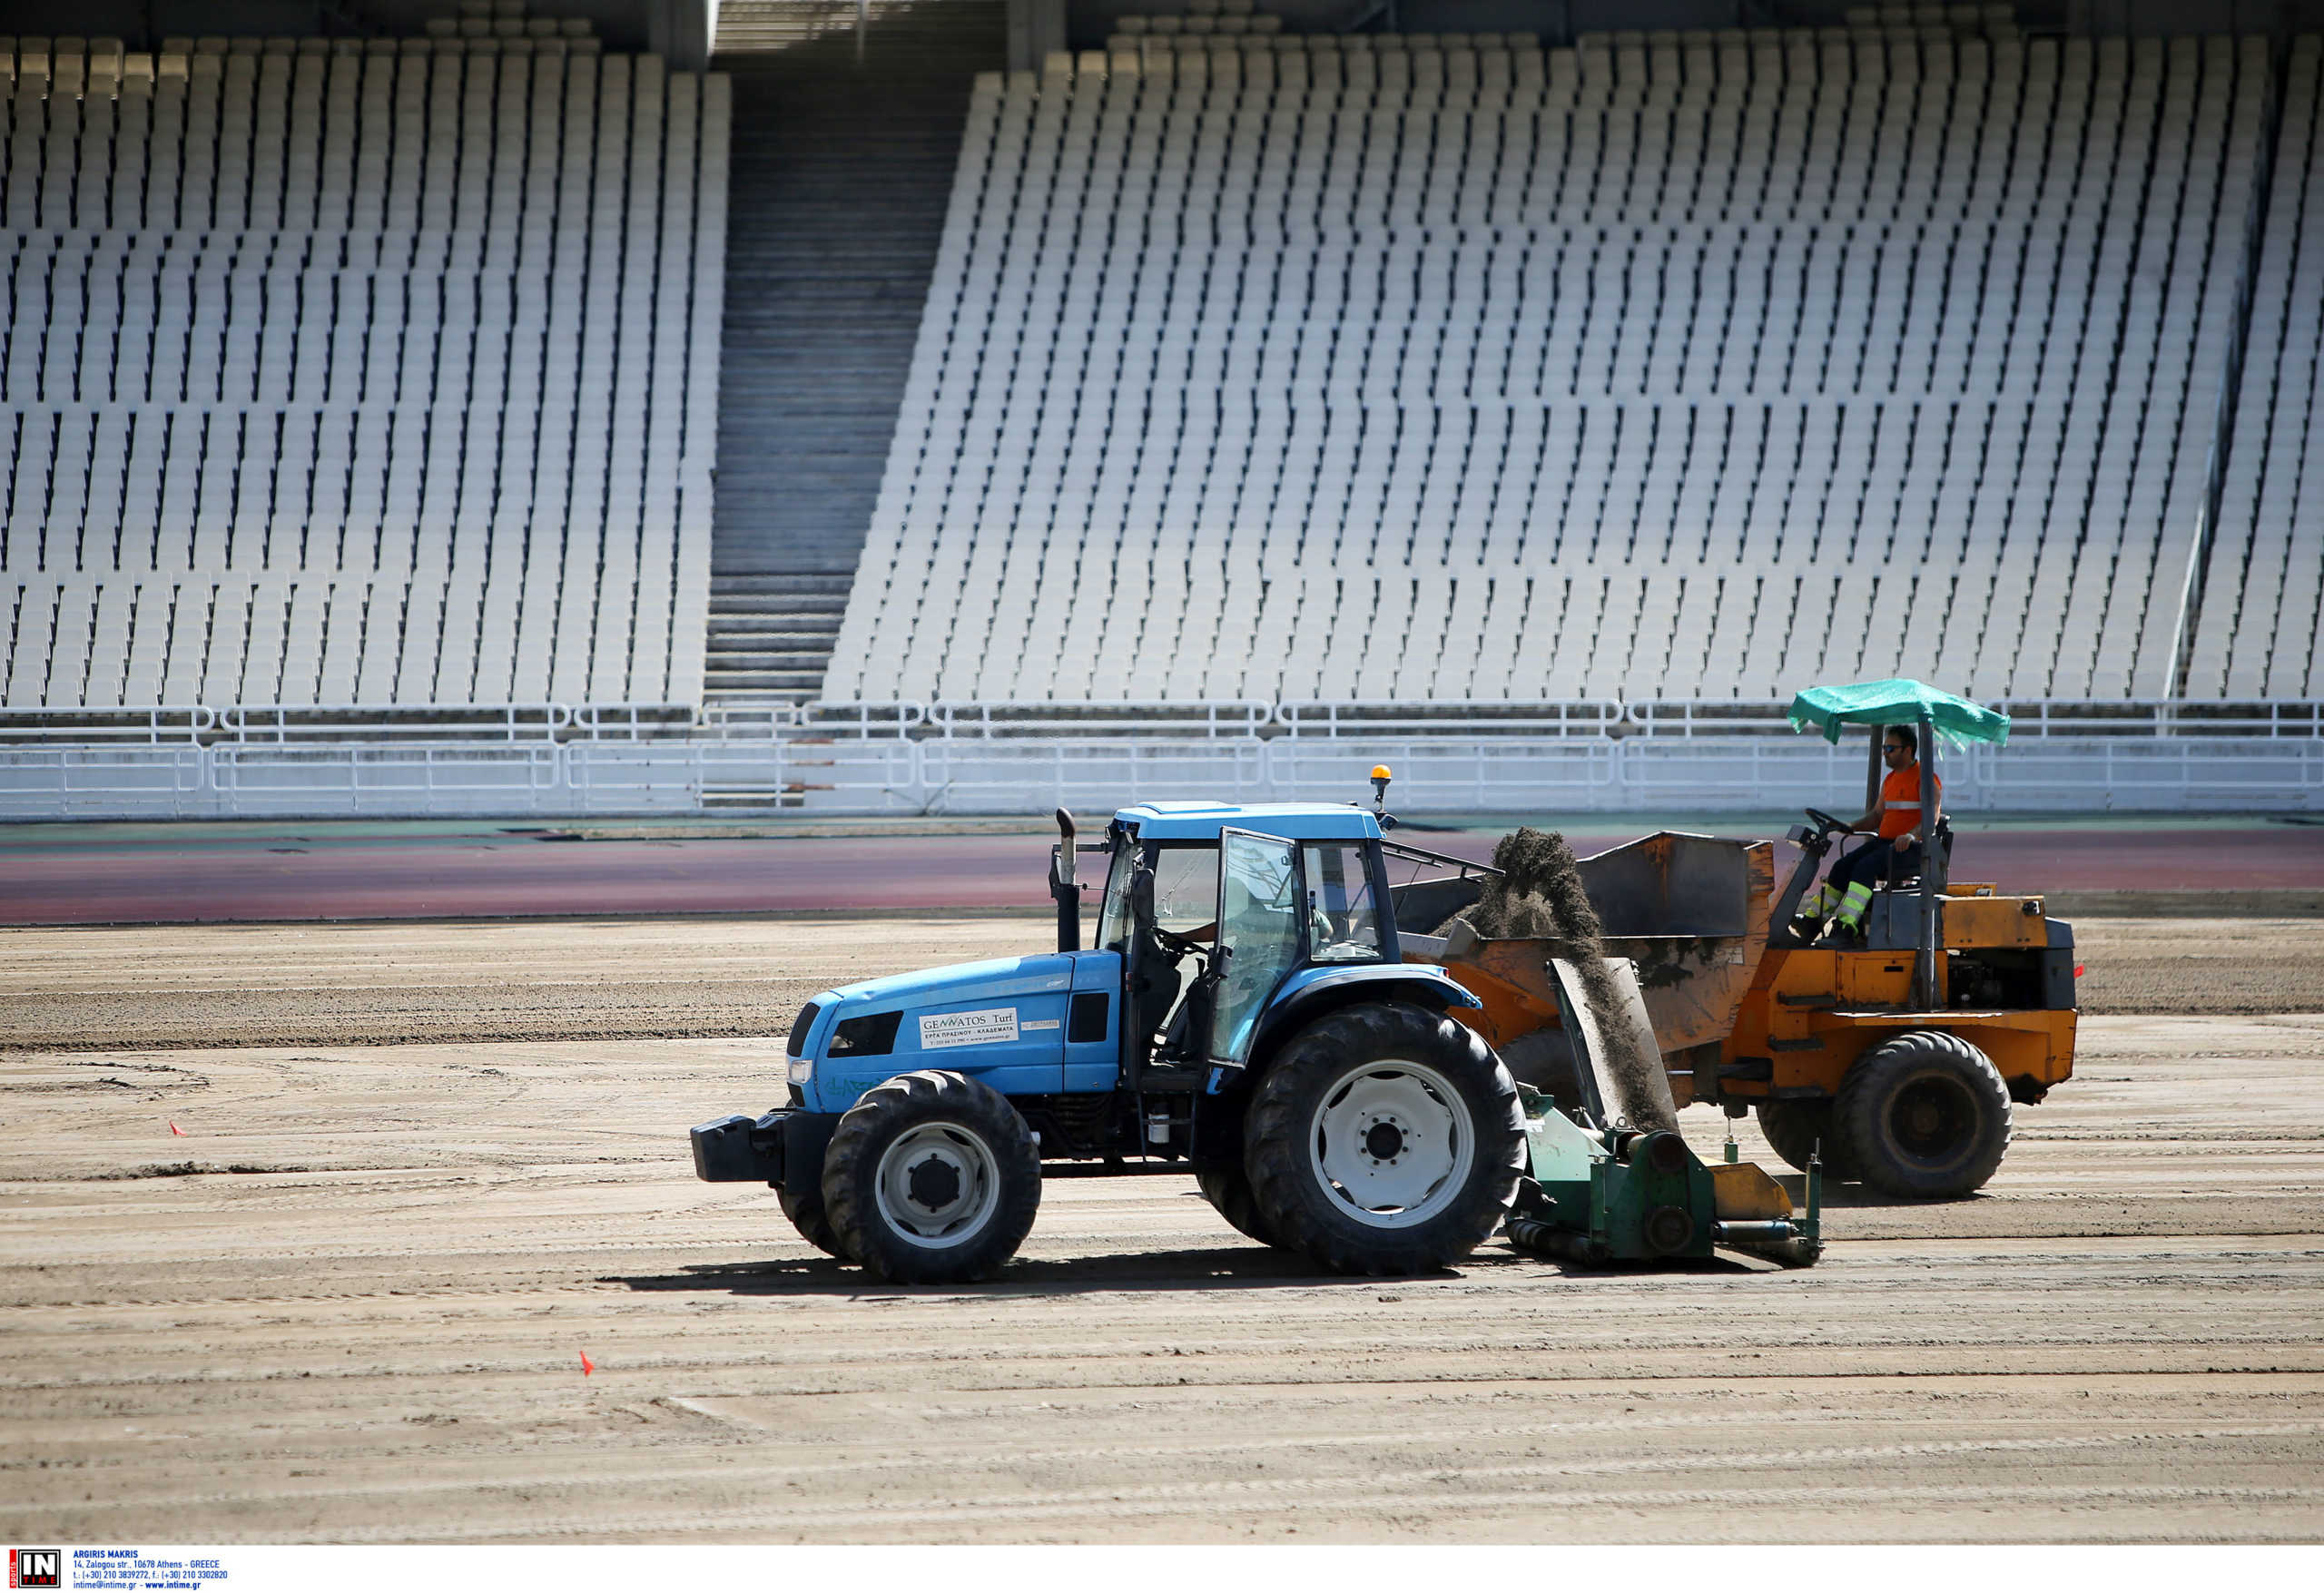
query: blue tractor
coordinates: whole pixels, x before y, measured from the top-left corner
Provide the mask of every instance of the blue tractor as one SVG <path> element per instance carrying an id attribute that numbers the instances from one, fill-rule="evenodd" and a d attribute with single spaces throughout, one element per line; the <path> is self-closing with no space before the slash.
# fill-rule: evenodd
<path id="1" fill-rule="evenodd" d="M 1492 1047 L 1448 1013 L 1479 1001 L 1440 966 L 1404 961 L 1387 878 L 1383 815 L 1350 805 L 1154 803 L 1119 810 L 1098 845 L 1080 845 L 1064 811 L 1050 875 L 1059 923 L 1055 953 L 945 967 L 826 991 L 801 1011 L 787 1040 L 788 1101 L 759 1116 L 734 1115 L 692 1131 L 695 1171 L 705 1180 L 767 1182 L 804 1238 L 891 1283 L 954 1283 L 990 1277 L 1012 1256 L 1034 1222 L 1045 1169 L 1129 1173 L 1183 1167 L 1236 1229 L 1345 1273 L 1403 1274 L 1438 1268 L 1467 1254 L 1502 1227 L 1530 1161 L 1518 1088 Z M 1094 946 L 1083 945 L 1078 868 L 1081 854 L 1103 854 L 1106 876 Z"/>

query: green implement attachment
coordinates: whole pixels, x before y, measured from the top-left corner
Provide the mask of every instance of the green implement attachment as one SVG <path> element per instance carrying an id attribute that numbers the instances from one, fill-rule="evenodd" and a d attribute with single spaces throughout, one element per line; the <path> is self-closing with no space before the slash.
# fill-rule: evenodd
<path id="1" fill-rule="evenodd" d="M 1952 740 L 2006 743 L 2010 723 L 2009 716 L 1915 681 L 1893 679 L 1841 686 L 1817 686 L 1796 694 L 1787 715 L 1796 731 L 1817 730 L 1827 741 L 1837 744 L 1842 724 L 1878 725 L 1926 723 Z"/>
<path id="2" fill-rule="evenodd" d="M 1531 1175 L 1523 1181 L 1507 1231 L 1512 1244 L 1521 1249 L 1584 1265 L 1711 1257 L 1715 1247 L 1734 1250 L 1791 1266 L 1810 1266 L 1820 1257 L 1820 1159 L 1810 1159 L 1805 1214 L 1792 1216 L 1787 1195 L 1763 1171 L 1748 1164 L 1707 1166 L 1676 1132 L 1594 1129 L 1571 1118 L 1546 1097 L 1522 1086 Z"/>
<path id="3" fill-rule="evenodd" d="M 1547 959 L 1567 1020 L 1579 1105 L 1571 1116 L 1550 1097 L 1521 1085 L 1530 1162 L 1507 1232 L 1516 1247 L 1584 1265 L 1711 1256 L 1715 1247 L 1740 1251 L 1792 1266 L 1812 1265 L 1820 1254 L 1820 1159 L 1812 1158 L 1807 1175 L 1805 1215 L 1795 1217 L 1788 1193 L 1755 1165 L 1704 1165 L 1677 1130 L 1666 1077 L 1639 998 L 1634 967 L 1625 959 L 1605 959 L 1593 969 L 1555 955 Z"/>

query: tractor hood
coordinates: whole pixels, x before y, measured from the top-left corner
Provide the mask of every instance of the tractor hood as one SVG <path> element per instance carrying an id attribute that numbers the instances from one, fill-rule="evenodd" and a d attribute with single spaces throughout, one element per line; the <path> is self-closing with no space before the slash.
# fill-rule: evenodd
<path id="1" fill-rule="evenodd" d="M 812 1110 L 844 1111 L 864 1090 L 900 1074 L 934 1067 L 978 1077 L 1008 1095 L 1056 1093 L 1065 1087 L 1068 1019 L 1075 990 L 1117 992 L 1120 983 L 1120 960 L 1117 952 L 1080 951 L 987 960 L 915 971 L 842 987 L 817 997 L 814 1018 L 791 1061 L 791 1078 Z M 1111 1039 L 1092 1051 L 1107 1053 Z"/>
<path id="2" fill-rule="evenodd" d="M 952 965 L 890 976 L 838 988 L 817 999 L 851 1007 L 862 1004 L 920 1006 L 928 1003 L 1025 995 L 1071 988 L 1074 959 L 1071 954 L 1051 953 Z"/>

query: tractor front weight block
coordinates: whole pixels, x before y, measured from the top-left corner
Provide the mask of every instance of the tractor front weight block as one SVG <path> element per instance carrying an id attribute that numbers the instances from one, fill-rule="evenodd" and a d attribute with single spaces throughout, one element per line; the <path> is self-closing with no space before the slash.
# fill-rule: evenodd
<path id="1" fill-rule="evenodd" d="M 783 1180 L 783 1138 L 781 1120 L 790 1114 L 777 1109 L 755 1119 L 739 1113 L 693 1127 L 690 1136 L 695 1172 L 701 1180 L 714 1182 L 755 1182 L 780 1185 Z"/>
<path id="2" fill-rule="evenodd" d="M 781 1106 L 754 1117 L 737 1114 L 696 1126 L 689 1134 L 697 1177 L 709 1182 L 756 1182 L 782 1187 L 816 1188 L 821 1179 L 824 1152 L 840 1116 Z"/>

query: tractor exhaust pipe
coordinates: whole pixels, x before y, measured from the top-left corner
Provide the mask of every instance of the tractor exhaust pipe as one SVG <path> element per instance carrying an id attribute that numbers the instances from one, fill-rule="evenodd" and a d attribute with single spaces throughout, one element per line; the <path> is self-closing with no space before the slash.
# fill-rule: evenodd
<path id="1" fill-rule="evenodd" d="M 1052 898 L 1057 906 L 1058 949 L 1061 953 L 1080 949 L 1079 895 L 1076 874 L 1076 823 L 1069 811 L 1061 807 L 1054 811 L 1060 838 L 1053 855 L 1050 883 Z"/>

